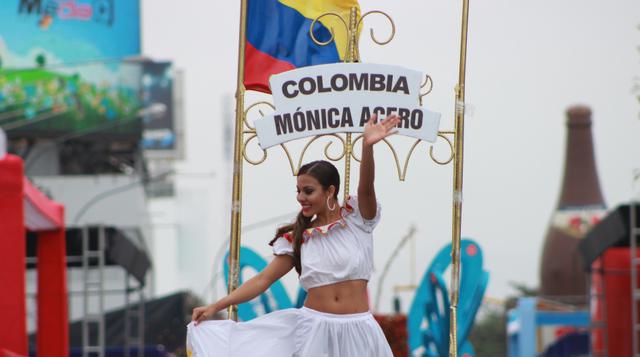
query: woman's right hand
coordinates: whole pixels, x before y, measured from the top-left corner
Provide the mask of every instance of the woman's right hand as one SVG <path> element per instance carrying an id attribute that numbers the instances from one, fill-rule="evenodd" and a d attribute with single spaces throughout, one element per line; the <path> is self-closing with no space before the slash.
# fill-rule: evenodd
<path id="1" fill-rule="evenodd" d="M 397 132 L 396 128 L 400 121 L 399 116 L 393 113 L 383 121 L 379 121 L 376 114 L 371 115 L 365 126 L 363 134 L 363 145 L 373 145 L 382 140 L 388 136 L 396 133 Z"/>
<path id="2" fill-rule="evenodd" d="M 194 323 L 196 325 L 202 321 L 209 319 L 217 312 L 220 310 L 215 304 L 209 304 L 211 305 L 197 307 L 193 309 L 192 320 Z"/>

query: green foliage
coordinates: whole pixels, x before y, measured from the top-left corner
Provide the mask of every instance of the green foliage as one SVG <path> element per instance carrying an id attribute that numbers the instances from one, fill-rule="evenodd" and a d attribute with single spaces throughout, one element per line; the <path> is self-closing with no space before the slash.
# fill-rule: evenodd
<path id="1" fill-rule="evenodd" d="M 36 63 L 39 68 L 42 68 L 46 66 L 46 59 L 45 55 L 41 53 L 42 54 L 38 54 L 35 59 Z"/>
<path id="2" fill-rule="evenodd" d="M 522 297 L 539 296 L 539 289 L 535 288 L 528 287 L 522 283 L 510 282 L 509 284 L 512 288 L 516 290 L 516 295 L 507 297 L 505 304 L 505 308 L 508 312 L 508 310 L 516 307 L 517 302 L 518 298 Z"/>
<path id="3" fill-rule="evenodd" d="M 470 341 L 474 347 L 476 357 L 507 356 L 506 335 L 506 314 L 501 310 L 493 310 L 484 315 L 483 318 L 476 322 L 469 336 Z"/>

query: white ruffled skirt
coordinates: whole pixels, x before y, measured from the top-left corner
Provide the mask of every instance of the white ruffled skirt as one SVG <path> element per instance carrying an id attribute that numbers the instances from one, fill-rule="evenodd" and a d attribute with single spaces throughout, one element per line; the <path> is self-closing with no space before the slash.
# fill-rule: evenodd
<path id="1" fill-rule="evenodd" d="M 393 357 L 391 349 L 380 327 L 370 312 L 353 314 L 330 314 L 303 307 L 299 309 L 284 309 L 267 314 L 247 322 L 236 322 L 229 320 L 204 321 L 195 326 L 192 322 L 188 325 L 187 342 L 187 349 L 191 357 L 360 357 Z"/>

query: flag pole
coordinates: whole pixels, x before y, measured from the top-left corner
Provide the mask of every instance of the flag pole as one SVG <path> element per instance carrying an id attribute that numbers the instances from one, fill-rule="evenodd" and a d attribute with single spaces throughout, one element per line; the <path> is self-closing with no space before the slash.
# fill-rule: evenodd
<path id="1" fill-rule="evenodd" d="M 462 207 L 463 165 L 464 121 L 466 54 L 467 54 L 468 14 L 469 0 L 463 0 L 459 71 L 459 79 L 456 88 L 455 115 L 455 141 L 454 156 L 453 179 L 454 183 L 453 194 L 452 227 L 452 250 L 451 255 L 452 261 L 450 299 L 451 303 L 450 310 L 450 334 L 449 357 L 458 357 L 457 348 L 457 309 L 459 298 L 460 274 L 460 251 Z"/>
<path id="2" fill-rule="evenodd" d="M 348 63 L 359 62 L 359 52 L 357 46 L 357 34 L 358 12 L 356 7 L 351 7 L 350 12 L 347 32 L 348 36 L 348 44 L 346 57 L 344 62 Z M 353 149 L 352 134 L 350 133 L 346 133 L 345 142 L 345 167 L 343 191 L 343 202 L 346 202 L 350 194 L 351 159 Z"/>
<path id="3" fill-rule="evenodd" d="M 239 261 L 241 237 L 242 188 L 243 178 L 243 141 L 244 99 L 245 94 L 244 79 L 247 9 L 247 0 L 241 0 L 240 22 L 239 35 L 238 60 L 235 121 L 233 181 L 231 207 L 231 219 L 229 253 L 229 268 L 228 293 L 230 293 L 238 287 L 239 277 Z M 237 305 L 232 305 L 227 308 L 228 315 L 228 319 L 237 321 Z"/>

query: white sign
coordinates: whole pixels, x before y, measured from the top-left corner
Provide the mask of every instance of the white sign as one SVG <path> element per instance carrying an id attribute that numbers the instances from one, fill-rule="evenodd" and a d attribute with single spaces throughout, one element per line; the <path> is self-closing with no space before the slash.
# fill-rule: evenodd
<path id="1" fill-rule="evenodd" d="M 345 132 L 359 133 L 364 131 L 364 125 L 372 114 L 377 114 L 381 120 L 394 112 L 401 118 L 397 128 L 399 134 L 432 142 L 436 141 L 441 114 L 429 111 L 419 106 L 419 95 L 421 76 L 420 72 L 396 66 L 374 64 L 339 63 L 306 67 L 274 75 L 269 79 L 276 111 L 272 114 L 254 121 L 260 145 L 264 149 L 292 140 L 318 135 Z"/>

